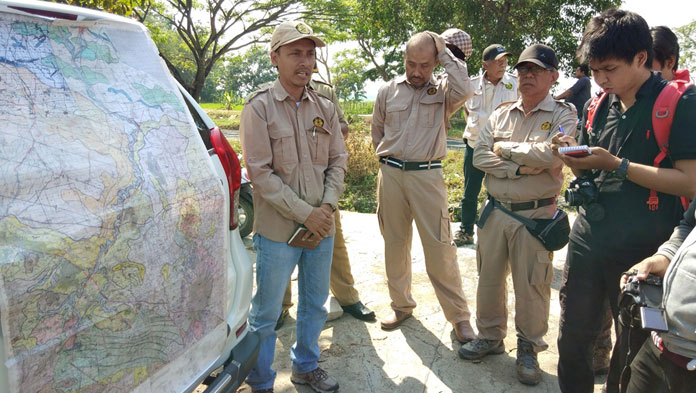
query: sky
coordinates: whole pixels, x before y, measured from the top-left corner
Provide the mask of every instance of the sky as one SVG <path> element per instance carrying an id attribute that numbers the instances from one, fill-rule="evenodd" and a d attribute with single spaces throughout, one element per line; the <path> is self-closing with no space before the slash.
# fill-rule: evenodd
<path id="1" fill-rule="evenodd" d="M 663 25 L 673 28 L 682 26 L 696 20 L 696 1 L 692 0 L 625 0 L 622 4 L 621 8 L 635 12 L 642 16 L 650 26 L 656 26 Z M 367 100 L 373 100 L 376 96 L 377 91 L 384 82 L 380 80 L 375 82 L 369 81 L 365 85 Z M 559 84 L 556 89 L 558 94 L 573 85 L 575 79 L 570 75 L 562 75 L 559 80 Z M 471 76 L 476 75 L 479 70 L 469 70 Z M 599 89 L 595 84 L 593 90 Z M 341 50 L 337 48 L 334 52 Z"/>

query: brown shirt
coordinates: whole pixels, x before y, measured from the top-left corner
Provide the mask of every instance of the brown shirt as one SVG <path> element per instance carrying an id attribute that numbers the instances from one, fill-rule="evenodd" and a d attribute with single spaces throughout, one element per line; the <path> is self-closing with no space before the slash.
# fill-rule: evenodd
<path id="1" fill-rule="evenodd" d="M 470 84 L 466 64 L 455 58 L 448 49 L 439 55 L 440 63 L 444 66 L 446 73 L 430 80 L 427 84 L 419 89 L 407 82 L 405 74 L 380 88 L 374 105 L 371 130 L 373 143 L 377 156 L 383 157 L 390 156 L 402 160 L 421 161 L 438 160 L 446 157 L 446 123 L 451 114 L 461 107 L 472 94 L 472 88 Z"/>
<path id="2" fill-rule="evenodd" d="M 314 207 L 327 203 L 335 207 L 342 192 L 347 156 L 334 105 L 330 100 L 306 88 L 298 105 L 286 91 L 277 79 L 272 87 L 260 91 L 247 101 L 241 115 L 240 133 L 246 166 L 254 188 L 254 202 L 255 206 L 254 231 L 273 241 L 286 242 L 301 223 L 305 222 Z"/>
<path id="3" fill-rule="evenodd" d="M 553 153 L 551 147 L 551 140 L 559 131 L 559 125 L 567 135 L 575 135 L 577 117 L 574 109 L 570 105 L 553 100 L 550 94 L 526 116 L 524 112 L 521 98 L 516 101 L 502 104 L 495 110 L 479 135 L 474 148 L 473 166 L 487 173 L 484 182 L 490 195 L 503 202 L 523 202 L 554 197 L 559 193 L 563 182 L 562 163 Z M 543 172 L 537 175 L 516 175 L 517 170 L 522 165 L 534 168 L 544 168 Z M 502 157 L 497 156 L 493 151 L 494 142 L 502 143 Z"/>
<path id="4" fill-rule="evenodd" d="M 338 118 L 339 123 L 347 124 L 344 114 L 340 106 L 340 103 L 334 87 L 329 84 L 324 83 L 319 81 L 311 80 L 308 85 L 311 90 L 313 90 L 327 98 L 333 102 L 337 112 Z"/>

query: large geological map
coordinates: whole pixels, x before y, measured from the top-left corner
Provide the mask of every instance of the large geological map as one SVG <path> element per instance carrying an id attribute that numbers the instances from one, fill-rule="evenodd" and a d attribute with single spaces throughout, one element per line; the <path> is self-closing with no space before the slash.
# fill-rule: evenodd
<path id="1" fill-rule="evenodd" d="M 209 366 L 225 337 L 226 268 L 224 255 L 223 190 L 187 109 L 146 30 L 133 23 L 52 21 L 0 13 L 0 314 L 5 358 L 12 392 L 158 392 L 177 391 L 187 384 L 198 366 Z"/>

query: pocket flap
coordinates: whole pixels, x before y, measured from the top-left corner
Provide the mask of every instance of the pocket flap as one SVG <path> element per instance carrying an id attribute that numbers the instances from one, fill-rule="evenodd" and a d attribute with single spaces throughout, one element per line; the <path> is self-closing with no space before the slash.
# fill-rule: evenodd
<path id="1" fill-rule="evenodd" d="M 274 129 L 270 129 L 268 130 L 270 138 L 275 139 L 279 139 L 287 137 L 292 137 L 294 134 L 294 130 L 291 128 L 276 128 Z"/>

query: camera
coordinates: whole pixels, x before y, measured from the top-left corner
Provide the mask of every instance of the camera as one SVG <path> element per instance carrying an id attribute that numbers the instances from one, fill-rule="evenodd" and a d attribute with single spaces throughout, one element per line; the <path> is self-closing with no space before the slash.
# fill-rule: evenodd
<path id="1" fill-rule="evenodd" d="M 585 215 L 589 221 L 599 221 L 603 219 L 605 215 L 604 208 L 597 202 L 599 195 L 599 191 L 592 178 L 586 176 L 582 176 L 573 180 L 564 194 L 564 197 L 569 206 L 581 206 L 585 211 Z"/>
<path id="2" fill-rule="evenodd" d="M 630 273 L 626 284 L 619 298 L 619 316 L 621 323 L 625 326 L 639 327 L 646 330 L 667 331 L 667 324 L 664 312 L 661 308 L 662 294 L 662 278 L 656 275 L 650 274 L 643 280 L 638 280 L 635 273 Z"/>

